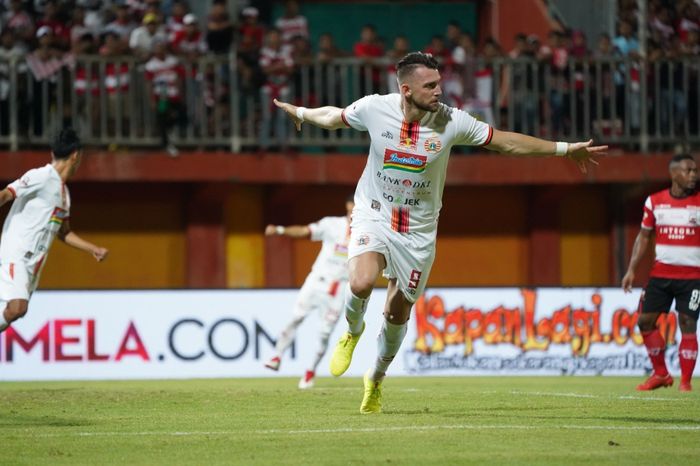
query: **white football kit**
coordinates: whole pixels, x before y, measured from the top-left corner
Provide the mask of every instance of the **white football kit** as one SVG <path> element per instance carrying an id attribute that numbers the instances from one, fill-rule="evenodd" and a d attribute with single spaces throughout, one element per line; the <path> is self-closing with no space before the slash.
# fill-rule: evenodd
<path id="1" fill-rule="evenodd" d="M 396 279 L 401 290 L 409 301 L 415 302 L 424 290 L 434 260 L 437 225 L 450 150 L 455 145 L 486 145 L 491 141 L 492 127 L 477 120 L 464 111 L 441 104 L 437 112 L 429 112 L 418 122 L 406 123 L 401 107 L 401 96 L 397 94 L 364 96 L 343 110 L 342 117 L 346 125 L 355 129 L 369 132 L 371 142 L 367 164 L 357 186 L 351 229 L 352 233 L 349 249 L 349 258 L 371 251 L 383 254 L 388 264 L 383 275 L 389 279 Z"/>
<path id="2" fill-rule="evenodd" d="M 348 279 L 348 272 L 347 261 L 348 257 L 349 227 L 346 217 L 327 217 L 309 225 L 311 232 L 311 241 L 322 241 L 322 247 L 298 295 L 293 314 L 296 319 L 304 319 L 311 311 L 318 310 L 322 315 L 323 321 L 322 325 L 331 330 L 339 318 L 343 303 L 343 295 Z"/>
<path id="3" fill-rule="evenodd" d="M 49 165 L 28 171 L 22 177 L 7 186 L 15 198 L 4 223 L 0 245 L 0 305 L 15 299 L 29 299 L 36 288 L 50 247 L 63 222 L 69 218 L 70 200 L 68 189 L 53 166 Z"/>

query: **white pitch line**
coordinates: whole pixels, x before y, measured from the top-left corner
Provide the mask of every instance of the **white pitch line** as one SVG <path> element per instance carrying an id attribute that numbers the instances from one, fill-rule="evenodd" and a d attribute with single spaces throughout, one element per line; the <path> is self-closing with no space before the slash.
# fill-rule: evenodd
<path id="1" fill-rule="evenodd" d="M 239 436 L 247 434 L 262 435 L 282 434 L 286 435 L 321 434 L 352 433 L 374 433 L 404 431 L 466 430 L 562 430 L 590 430 L 613 431 L 700 431 L 700 425 L 637 426 L 593 425 L 548 425 L 544 426 L 522 425 L 484 425 L 461 424 L 455 425 L 394 426 L 359 428 L 314 429 L 275 429 L 247 431 L 182 431 L 168 432 L 156 431 L 134 432 L 71 432 L 39 434 L 35 435 L 25 432 L 28 437 L 41 438 L 66 437 L 127 437 L 150 436 L 180 437 L 201 436 Z"/>
<path id="2" fill-rule="evenodd" d="M 542 396 L 565 397 L 578 398 L 607 399 L 653 401 L 683 401 L 690 400 L 690 398 L 679 398 L 655 397 L 651 396 L 647 397 L 643 396 L 626 395 L 614 396 L 604 396 L 589 394 L 571 393 L 549 392 L 539 392 L 517 391 L 512 391 L 508 393 L 515 395 L 534 396 Z"/>

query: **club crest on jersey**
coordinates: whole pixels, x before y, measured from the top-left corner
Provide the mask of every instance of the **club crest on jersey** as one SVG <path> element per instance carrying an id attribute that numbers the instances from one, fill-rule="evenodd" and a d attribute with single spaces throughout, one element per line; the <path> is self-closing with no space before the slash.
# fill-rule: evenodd
<path id="1" fill-rule="evenodd" d="M 385 149 L 383 169 L 392 169 L 405 171 L 413 173 L 420 173 L 424 172 L 427 162 L 427 156 L 407 153 L 389 149 Z"/>
<path id="2" fill-rule="evenodd" d="M 370 240 L 369 236 L 367 235 L 361 235 L 357 238 L 356 243 L 359 246 L 364 246 L 369 244 Z"/>
<path id="3" fill-rule="evenodd" d="M 440 140 L 437 138 L 430 138 L 425 141 L 424 146 L 425 151 L 431 153 L 435 153 L 439 152 L 442 148 L 442 144 Z"/>

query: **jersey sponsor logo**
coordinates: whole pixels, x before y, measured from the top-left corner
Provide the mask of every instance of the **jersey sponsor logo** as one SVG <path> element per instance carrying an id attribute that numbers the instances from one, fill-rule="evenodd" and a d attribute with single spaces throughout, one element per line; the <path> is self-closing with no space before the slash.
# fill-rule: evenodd
<path id="1" fill-rule="evenodd" d="M 392 169 L 405 171 L 413 173 L 423 173 L 427 165 L 427 156 L 425 156 L 397 151 L 389 149 L 385 150 L 383 169 Z"/>
<path id="2" fill-rule="evenodd" d="M 439 138 L 430 138 L 425 141 L 424 146 L 425 151 L 431 153 L 435 153 L 439 152 L 442 148 L 442 144 Z"/>
<path id="3" fill-rule="evenodd" d="M 668 239 L 677 240 L 683 240 L 687 236 L 695 236 L 695 229 L 690 227 L 678 227 L 664 226 L 662 227 L 658 227 L 658 234 L 667 235 Z"/>
<path id="4" fill-rule="evenodd" d="M 384 131 L 381 135 L 381 136 L 390 140 L 393 140 L 394 138 L 392 133 L 388 131 Z"/>
<path id="5" fill-rule="evenodd" d="M 364 246 L 369 244 L 370 240 L 369 236 L 365 234 L 361 235 L 357 238 L 356 243 L 359 246 Z"/>
<path id="6" fill-rule="evenodd" d="M 347 258 L 348 254 L 348 249 L 346 245 L 336 243 L 334 247 L 334 254 L 335 256 Z"/>
<path id="7" fill-rule="evenodd" d="M 404 198 L 400 195 L 394 196 L 390 194 L 384 193 L 383 192 L 383 196 L 388 202 L 396 204 L 402 204 L 407 206 L 411 206 L 415 207 L 420 206 L 420 199 L 408 198 Z"/>

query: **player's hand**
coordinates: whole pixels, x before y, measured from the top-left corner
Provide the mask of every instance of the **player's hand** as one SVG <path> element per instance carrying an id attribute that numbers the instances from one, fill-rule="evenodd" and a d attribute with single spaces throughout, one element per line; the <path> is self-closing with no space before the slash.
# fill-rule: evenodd
<path id="1" fill-rule="evenodd" d="M 99 262 L 101 262 L 106 259 L 107 256 L 109 252 L 106 248 L 98 247 L 96 249 L 92 251 L 92 254 L 95 259 Z"/>
<path id="2" fill-rule="evenodd" d="M 635 276 L 634 272 L 630 271 L 628 271 L 625 275 L 622 280 L 622 289 L 623 289 L 625 293 L 627 293 L 631 292 Z"/>
<path id="3" fill-rule="evenodd" d="M 566 157 L 574 161 L 583 173 L 587 173 L 588 163 L 598 165 L 598 163 L 594 156 L 607 155 L 608 146 L 592 146 L 593 141 L 592 139 L 586 142 L 570 143 L 568 147 L 568 151 Z"/>
<path id="4" fill-rule="evenodd" d="M 294 123 L 297 130 L 298 131 L 302 130 L 301 129 L 302 120 L 297 117 L 296 112 L 298 107 L 284 102 L 278 101 L 277 99 L 273 99 L 274 104 L 279 108 L 283 110 L 287 113 Z"/>

